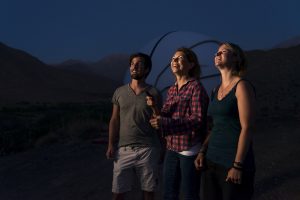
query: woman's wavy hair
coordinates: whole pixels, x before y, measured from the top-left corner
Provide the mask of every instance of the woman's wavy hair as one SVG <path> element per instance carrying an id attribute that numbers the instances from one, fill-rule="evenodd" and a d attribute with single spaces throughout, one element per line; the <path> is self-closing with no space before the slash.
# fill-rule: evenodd
<path id="1" fill-rule="evenodd" d="M 181 47 L 177 49 L 176 52 L 183 52 L 186 57 L 187 58 L 189 62 L 194 63 L 194 67 L 189 71 L 189 76 L 194 78 L 198 80 L 200 79 L 201 70 L 201 66 L 200 65 L 196 54 L 189 48 L 183 47 Z"/>

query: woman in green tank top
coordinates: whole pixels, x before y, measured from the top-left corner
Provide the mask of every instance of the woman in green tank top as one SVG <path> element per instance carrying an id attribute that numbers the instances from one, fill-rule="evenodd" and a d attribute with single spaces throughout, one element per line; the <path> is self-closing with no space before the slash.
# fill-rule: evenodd
<path id="1" fill-rule="evenodd" d="M 208 110 L 208 115 L 211 119 L 212 125 L 205 142 L 202 147 L 195 161 L 195 165 L 197 169 L 204 169 L 204 158 L 206 162 L 206 167 L 204 171 L 202 188 L 204 199 L 215 200 L 223 199 L 224 200 L 244 200 L 251 199 L 253 194 L 255 166 L 254 161 L 254 157 L 252 147 L 252 138 L 255 115 L 255 92 L 250 82 L 242 79 L 246 66 L 245 54 L 239 46 L 231 43 L 222 43 L 219 47 L 218 51 L 215 56 L 215 65 L 219 70 L 221 74 L 221 84 L 212 92 L 211 101 Z"/>

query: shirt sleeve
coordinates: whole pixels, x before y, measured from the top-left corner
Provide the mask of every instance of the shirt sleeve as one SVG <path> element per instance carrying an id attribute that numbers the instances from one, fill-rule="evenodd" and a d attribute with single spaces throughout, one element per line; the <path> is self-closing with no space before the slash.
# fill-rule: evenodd
<path id="1" fill-rule="evenodd" d="M 198 87 L 195 87 L 192 91 L 191 97 L 187 107 L 179 104 L 175 106 L 173 115 L 169 116 L 165 113 L 161 118 L 161 129 L 164 136 L 169 135 L 179 135 L 194 134 L 200 131 L 201 127 L 206 126 L 206 118 L 208 103 L 208 97 L 205 89 L 201 86 Z"/>

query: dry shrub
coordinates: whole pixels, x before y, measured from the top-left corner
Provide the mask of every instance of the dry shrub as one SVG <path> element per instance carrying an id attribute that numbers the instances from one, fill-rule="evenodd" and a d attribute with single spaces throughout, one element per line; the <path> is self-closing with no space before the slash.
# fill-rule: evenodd
<path id="1" fill-rule="evenodd" d="M 96 138 L 100 136 L 103 124 L 104 123 L 100 120 L 90 119 L 75 119 L 74 121 L 70 121 L 66 126 L 67 127 L 63 127 L 64 131 L 64 135 L 65 135 L 72 140 L 83 140 L 92 139 Z"/>
<path id="2" fill-rule="evenodd" d="M 93 139 L 100 137 L 103 130 L 103 126 L 105 129 L 105 126 L 101 120 L 89 119 L 74 119 L 62 127 L 58 129 L 51 131 L 47 134 L 46 134 L 36 140 L 38 141 L 35 142 L 35 146 L 38 146 L 47 145 L 59 142 L 64 142 L 81 141 Z"/>
<path id="3" fill-rule="evenodd" d="M 53 144 L 59 142 L 60 139 L 58 135 L 52 132 L 50 132 L 47 134 L 42 136 L 35 141 L 35 145 L 33 146 L 39 147 L 41 146 Z"/>

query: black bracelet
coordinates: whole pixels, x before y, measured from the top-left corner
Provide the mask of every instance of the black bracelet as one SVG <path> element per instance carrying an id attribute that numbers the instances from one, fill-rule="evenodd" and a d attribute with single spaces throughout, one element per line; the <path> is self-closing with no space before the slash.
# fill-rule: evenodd
<path id="1" fill-rule="evenodd" d="M 239 167 L 233 166 L 231 167 L 239 171 L 243 171 L 242 167 Z"/>
<path id="2" fill-rule="evenodd" d="M 243 163 L 241 162 L 234 161 L 234 165 L 238 165 L 236 166 L 241 167 L 243 166 Z"/>

